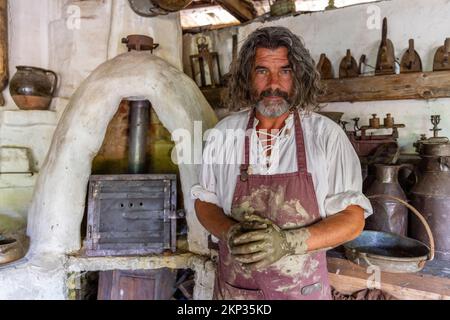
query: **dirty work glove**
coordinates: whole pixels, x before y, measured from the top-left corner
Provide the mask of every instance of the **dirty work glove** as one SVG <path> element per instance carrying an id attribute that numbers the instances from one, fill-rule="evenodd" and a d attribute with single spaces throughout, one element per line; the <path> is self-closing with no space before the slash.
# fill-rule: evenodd
<path id="1" fill-rule="evenodd" d="M 236 234 L 230 238 L 229 245 L 233 256 L 235 260 L 243 264 L 244 267 L 257 270 L 265 268 L 276 262 L 285 256 L 296 254 L 304 254 L 308 251 L 306 242 L 310 236 L 309 231 L 305 228 L 293 230 L 282 230 L 274 224 L 268 224 L 265 229 L 249 231 L 240 234 Z"/>
<path id="2" fill-rule="evenodd" d="M 249 231 L 254 230 L 262 230 L 267 228 L 267 225 L 272 224 L 272 221 L 261 217 L 255 214 L 250 213 L 246 212 L 237 212 L 236 210 L 232 216 L 238 223 L 232 226 L 228 231 L 226 237 L 226 241 L 229 249 L 231 252 L 230 244 L 233 239 L 237 236 Z"/>
<path id="3" fill-rule="evenodd" d="M 231 253 L 232 247 L 232 242 L 233 244 L 235 238 L 246 233 L 250 231 L 259 230 L 263 230 L 267 228 L 267 225 L 259 222 L 253 221 L 246 221 L 235 224 L 231 227 L 230 228 L 227 233 L 225 239 L 226 237 L 226 241 L 228 248 L 228 249 Z"/>

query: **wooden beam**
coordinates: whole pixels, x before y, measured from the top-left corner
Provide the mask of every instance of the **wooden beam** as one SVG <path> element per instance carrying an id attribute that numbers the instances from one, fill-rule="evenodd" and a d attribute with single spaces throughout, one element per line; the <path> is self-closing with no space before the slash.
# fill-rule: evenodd
<path id="1" fill-rule="evenodd" d="M 88 257 L 84 255 L 72 255 L 67 258 L 66 267 L 69 272 L 102 271 L 117 270 L 148 270 L 164 268 L 179 269 L 193 268 L 193 265 L 200 262 L 205 264 L 206 258 L 192 253 L 176 253 L 178 254 L 164 255 L 130 256 L 124 257 Z"/>
<path id="2" fill-rule="evenodd" d="M 437 72 L 413 73 L 394 75 L 372 76 L 344 79 L 338 79 L 322 80 L 325 90 L 324 94 L 319 99 L 320 103 L 329 102 L 346 102 L 384 100 L 417 99 L 432 99 L 446 97 L 450 97 L 450 71 L 441 71 Z"/>
<path id="3" fill-rule="evenodd" d="M 325 90 L 324 94 L 318 98 L 320 103 L 335 102 L 350 102 L 365 101 L 388 100 L 415 99 L 432 99 L 450 97 L 450 71 L 437 71 L 439 72 L 416 73 L 393 75 L 363 77 L 344 79 L 340 79 L 322 80 L 321 83 Z M 217 88 L 210 91 L 207 100 L 211 103 L 215 104 L 221 95 L 222 88 Z M 213 96 L 212 101 L 208 100 L 209 96 Z"/>
<path id="4" fill-rule="evenodd" d="M 252 2 L 245 0 L 215 0 L 220 5 L 237 19 L 241 22 L 246 22 L 255 19 L 257 16 L 257 12 Z"/>
<path id="5" fill-rule="evenodd" d="M 439 277 L 415 273 L 390 273 L 382 272 L 380 278 L 381 290 L 388 293 L 398 299 L 411 300 L 450 300 L 450 278 Z M 367 281 L 373 274 L 367 273 L 365 268 L 354 264 L 347 260 L 336 258 L 328 258 L 328 268 L 331 285 L 338 291 L 344 294 L 350 294 L 362 290 L 367 289 Z"/>
<path id="6" fill-rule="evenodd" d="M 8 9 L 7 0 L 0 0 L 0 106 L 5 106 L 5 101 L 2 92 L 7 86 L 9 77 L 8 64 Z"/>
<path id="7" fill-rule="evenodd" d="M 194 9 L 208 7 L 213 6 L 215 5 L 213 1 L 211 0 L 194 0 L 186 7 L 183 9 Z"/>
<path id="8" fill-rule="evenodd" d="M 210 25 L 195 27 L 183 28 L 183 34 L 189 33 L 191 34 L 202 33 L 208 31 L 220 29 L 238 25 L 241 23 L 237 22 L 234 22 L 232 23 L 220 24 L 214 25 Z"/>

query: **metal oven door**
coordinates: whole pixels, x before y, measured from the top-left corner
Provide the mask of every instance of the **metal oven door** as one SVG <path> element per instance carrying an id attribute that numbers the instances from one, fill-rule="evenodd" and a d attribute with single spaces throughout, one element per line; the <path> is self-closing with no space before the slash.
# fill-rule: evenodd
<path id="1" fill-rule="evenodd" d="M 176 175 L 118 175 L 113 176 L 91 176 L 89 188 L 88 213 L 88 229 L 86 243 L 86 255 L 103 256 L 108 255 L 112 256 L 123 255 L 159 254 L 166 250 L 175 251 L 176 241 Z"/>

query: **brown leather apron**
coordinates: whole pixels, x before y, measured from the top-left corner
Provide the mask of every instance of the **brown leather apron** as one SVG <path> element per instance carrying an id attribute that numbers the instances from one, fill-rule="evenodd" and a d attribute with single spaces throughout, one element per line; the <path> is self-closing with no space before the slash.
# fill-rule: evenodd
<path id="1" fill-rule="evenodd" d="M 214 299 L 235 300 L 276 300 L 331 300 L 325 251 L 302 255 L 292 255 L 284 257 L 268 267 L 257 271 L 251 271 L 243 268 L 241 264 L 234 260 L 228 250 L 226 243 L 219 242 L 219 259 L 214 294 Z M 236 186 L 232 206 L 232 212 L 236 210 L 248 210 L 263 217 L 271 220 L 283 229 L 299 228 L 313 224 L 321 220 L 312 178 L 307 169 L 304 141 L 299 112 L 294 110 L 295 126 L 295 134 L 298 172 L 270 175 L 248 175 L 250 138 L 246 135 L 245 146 L 245 162 L 241 167 L 241 171 Z M 255 117 L 255 109 L 250 114 L 247 130 L 253 129 Z"/>

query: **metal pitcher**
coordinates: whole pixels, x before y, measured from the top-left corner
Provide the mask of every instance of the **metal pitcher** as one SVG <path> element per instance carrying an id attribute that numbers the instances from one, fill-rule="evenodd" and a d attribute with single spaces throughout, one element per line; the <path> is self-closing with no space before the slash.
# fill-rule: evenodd
<path id="1" fill-rule="evenodd" d="M 398 234 L 403 236 L 407 236 L 408 213 L 408 209 L 400 203 L 389 198 L 377 198 L 370 201 L 371 202 L 374 214 L 366 220 L 366 230 L 370 230 L 388 232 Z M 394 165 L 376 164 L 376 180 L 371 184 L 366 193 L 367 196 L 378 195 L 380 194 L 389 195 L 400 199 L 406 201 L 406 196 L 398 181 L 398 175 L 400 170 L 404 167 L 409 167 L 409 165 Z"/>

